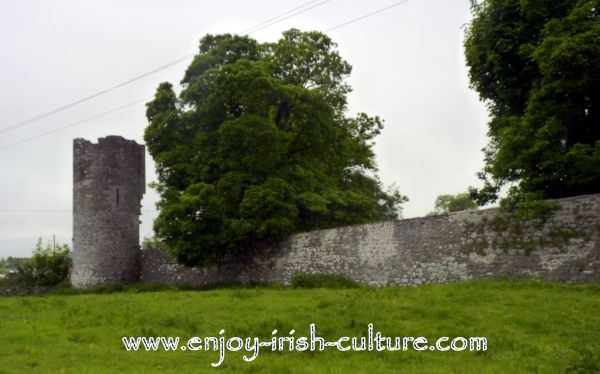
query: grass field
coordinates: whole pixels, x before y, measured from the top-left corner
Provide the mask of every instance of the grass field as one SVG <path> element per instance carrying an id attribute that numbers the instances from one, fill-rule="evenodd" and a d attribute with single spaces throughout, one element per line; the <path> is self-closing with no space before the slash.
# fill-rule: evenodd
<path id="1" fill-rule="evenodd" d="M 334 373 L 533 373 L 594 372 L 600 371 L 600 284 L 575 286 L 522 281 L 473 281 L 464 283 L 415 287 L 331 289 L 247 288 L 231 288 L 202 291 L 167 290 L 152 292 L 127 291 L 107 294 L 90 294 L 0 297 L 0 372 L 81 373 L 128 372 Z M 486 352 L 390 351 L 340 352 L 331 348 L 323 352 L 271 352 L 264 348 L 252 363 L 242 361 L 243 352 L 227 352 L 224 363 L 218 369 L 209 366 L 219 358 L 216 352 L 188 351 L 127 352 L 121 341 L 122 336 L 178 336 L 186 340 L 193 336 L 218 336 L 220 330 L 225 329 L 225 336 L 270 338 L 273 328 L 285 335 L 294 328 L 297 336 L 308 335 L 308 325 L 317 323 L 317 334 L 331 340 L 344 336 L 364 336 L 369 322 L 386 336 L 423 336 L 433 340 L 442 336 L 483 336 L 489 340 Z"/>

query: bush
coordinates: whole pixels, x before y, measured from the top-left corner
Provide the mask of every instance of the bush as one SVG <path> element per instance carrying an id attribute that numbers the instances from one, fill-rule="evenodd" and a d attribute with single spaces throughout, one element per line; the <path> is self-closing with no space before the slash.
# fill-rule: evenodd
<path id="1" fill-rule="evenodd" d="M 153 237 L 144 237 L 141 247 L 142 250 L 153 250 L 162 249 L 166 250 L 167 248 L 166 244 L 155 236 Z"/>
<path id="2" fill-rule="evenodd" d="M 20 276 L 25 283 L 42 286 L 52 286 L 64 283 L 68 283 L 69 272 L 72 262 L 70 250 L 68 244 L 58 245 L 54 248 L 48 243 L 44 249 L 41 238 L 39 239 L 33 252 L 32 257 L 23 261 L 18 270 Z"/>
<path id="3" fill-rule="evenodd" d="M 291 284 L 293 288 L 355 288 L 359 285 L 354 281 L 342 275 L 332 274 L 300 274 L 292 277 Z"/>

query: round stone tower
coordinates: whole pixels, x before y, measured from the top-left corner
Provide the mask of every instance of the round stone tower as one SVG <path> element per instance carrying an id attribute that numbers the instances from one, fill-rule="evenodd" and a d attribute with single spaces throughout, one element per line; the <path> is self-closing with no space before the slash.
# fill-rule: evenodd
<path id="1" fill-rule="evenodd" d="M 145 147 L 131 140 L 127 140 L 119 136 L 109 136 L 99 139 L 97 145 L 83 139 L 74 139 L 73 188 L 73 266 L 71 281 L 74 287 L 84 288 L 107 284 L 133 282 L 139 280 L 139 259 L 140 255 L 139 236 L 139 227 L 140 203 L 145 190 Z"/>

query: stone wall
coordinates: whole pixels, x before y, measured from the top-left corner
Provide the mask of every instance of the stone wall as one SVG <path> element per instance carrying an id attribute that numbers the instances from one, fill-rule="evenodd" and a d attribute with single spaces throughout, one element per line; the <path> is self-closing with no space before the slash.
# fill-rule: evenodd
<path id="1" fill-rule="evenodd" d="M 496 209 L 460 212 L 436 216 L 368 224 L 297 234 L 278 242 L 263 242 L 234 254 L 228 253 L 213 266 L 192 268 L 177 264 L 161 250 L 141 251 L 140 281 L 147 282 L 201 286 L 216 284 L 274 282 L 289 284 L 292 277 L 300 273 L 332 273 L 345 275 L 363 284 L 379 286 L 388 285 L 413 285 L 505 276 L 528 276 L 571 283 L 600 281 L 600 194 L 556 200 L 561 206 L 545 223 L 538 220 L 522 222 L 502 214 Z"/>
<path id="2" fill-rule="evenodd" d="M 99 139 L 97 145 L 82 139 L 74 139 L 73 170 L 73 271 L 70 279 L 74 287 L 89 287 L 105 284 L 137 281 L 139 277 L 139 226 L 140 202 L 145 190 L 144 163 L 145 147 L 131 140 L 127 140 L 119 136 L 109 136 Z"/>

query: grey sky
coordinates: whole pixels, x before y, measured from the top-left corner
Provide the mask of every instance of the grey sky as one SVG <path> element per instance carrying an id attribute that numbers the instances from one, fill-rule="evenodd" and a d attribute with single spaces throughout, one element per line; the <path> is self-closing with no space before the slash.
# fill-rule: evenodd
<path id="1" fill-rule="evenodd" d="M 483 165 L 481 149 L 486 143 L 486 109 L 469 87 L 462 46 L 464 24 L 470 20 L 469 0 L 411 0 L 406 3 L 342 28 L 329 32 L 342 54 L 354 66 L 350 82 L 354 89 L 349 101 L 349 114 L 361 111 L 384 118 L 386 126 L 375 147 L 381 178 L 387 184 L 395 182 L 410 199 L 404 210 L 404 217 L 421 216 L 432 210 L 435 197 L 440 194 L 464 192 L 469 185 L 479 185 L 475 174 Z M 302 4 L 308 0 L 281 1 L 119 0 L 110 1 L 52 0 L 48 1 L 4 0 L 0 5 L 0 129 L 69 103 L 129 79 L 196 51 L 199 39 L 207 33 L 239 32 Z M 144 103 L 140 103 L 97 119 L 5 149 L 1 147 L 52 130 L 151 95 L 161 81 L 179 82 L 187 65 L 187 61 L 60 113 L 0 135 L 0 256 L 28 256 L 38 236 L 48 239 L 55 233 L 58 241 L 70 243 L 72 227 L 72 139 L 78 137 L 94 140 L 112 133 L 141 142 L 146 124 Z M 320 6 L 252 34 L 258 41 L 275 41 L 284 30 L 294 27 L 304 30 L 325 30 L 396 2 L 392 0 L 354 1 L 332 0 Z M 151 236 L 157 196 L 149 187 L 143 202 L 141 236 Z M 147 182 L 155 178 L 153 161 L 147 155 Z M 68 212 L 11 212 L 10 209 L 63 210 Z"/>

